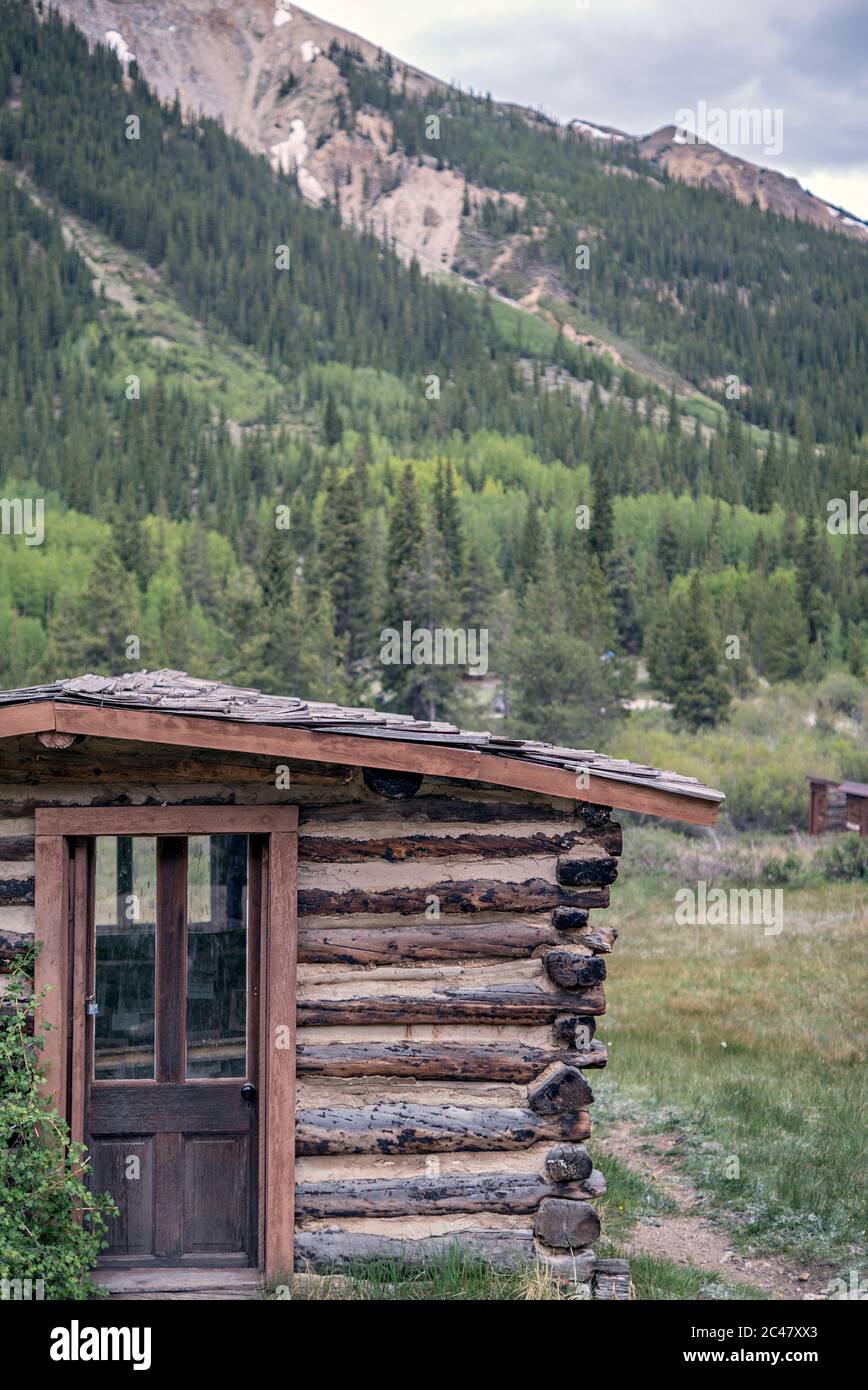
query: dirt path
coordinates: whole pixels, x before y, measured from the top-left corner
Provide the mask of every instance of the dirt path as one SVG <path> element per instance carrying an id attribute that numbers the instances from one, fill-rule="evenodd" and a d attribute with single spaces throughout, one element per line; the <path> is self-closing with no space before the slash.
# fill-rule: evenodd
<path id="1" fill-rule="evenodd" d="M 717 1274 L 730 1285 L 752 1284 L 776 1299 L 816 1299 L 833 1274 L 832 1268 L 824 1264 L 800 1264 L 784 1256 L 745 1258 L 734 1251 L 725 1232 L 702 1216 L 700 1194 L 679 1169 L 671 1150 L 679 1137 L 646 1135 L 624 1121 L 608 1125 L 598 1140 L 600 1147 L 641 1176 L 675 1204 L 679 1212 L 639 1220 L 626 1245 L 627 1254 L 642 1253 L 693 1266 Z"/>

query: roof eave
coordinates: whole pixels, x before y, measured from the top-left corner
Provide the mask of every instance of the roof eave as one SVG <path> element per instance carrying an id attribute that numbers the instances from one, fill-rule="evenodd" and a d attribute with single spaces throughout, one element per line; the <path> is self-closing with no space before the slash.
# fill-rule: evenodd
<path id="1" fill-rule="evenodd" d="M 715 825 L 720 800 L 706 791 L 682 792 L 606 777 L 590 771 L 579 779 L 579 772 L 494 753 L 393 738 L 378 740 L 356 734 L 324 732 L 291 726 L 260 724 L 140 709 L 104 708 L 44 700 L 0 708 L 0 738 L 54 731 L 94 737 L 292 758 L 296 760 L 413 772 L 489 784 L 602 805 L 705 826 Z"/>

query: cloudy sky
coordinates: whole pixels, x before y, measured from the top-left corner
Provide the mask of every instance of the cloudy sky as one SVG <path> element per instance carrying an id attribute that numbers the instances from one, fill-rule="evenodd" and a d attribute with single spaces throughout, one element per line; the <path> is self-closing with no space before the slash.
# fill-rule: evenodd
<path id="1" fill-rule="evenodd" d="M 678 111 L 695 110 L 702 101 L 710 108 L 756 108 L 782 112 L 780 154 L 718 140 L 725 148 L 798 177 L 812 191 L 868 219 L 868 0 L 308 0 L 305 8 L 359 33 L 427 71 L 499 98 L 541 107 L 562 119 L 578 116 L 640 134 L 674 122 Z"/>

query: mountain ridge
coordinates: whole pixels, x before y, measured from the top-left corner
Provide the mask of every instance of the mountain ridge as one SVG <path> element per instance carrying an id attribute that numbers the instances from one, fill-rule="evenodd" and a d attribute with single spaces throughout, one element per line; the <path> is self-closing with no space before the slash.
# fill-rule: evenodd
<path id="1" fill-rule="evenodd" d="M 360 133 L 334 128 L 335 106 L 346 97 L 346 83 L 328 54 L 332 43 L 359 54 L 366 65 L 373 65 L 384 52 L 363 37 L 284 0 L 240 0 L 231 7 L 180 0 L 160 5 L 147 0 L 59 0 L 56 7 L 82 29 L 90 43 L 109 43 L 122 59 L 135 59 L 145 77 L 166 101 L 179 94 L 184 108 L 223 120 L 226 128 L 285 172 L 295 166 L 302 194 L 314 203 L 330 197 L 338 171 L 354 168 L 342 205 L 345 218 L 387 224 L 403 254 L 415 255 L 428 273 L 454 268 L 460 224 L 461 191 L 450 170 L 401 170 L 400 184 L 395 187 L 394 130 L 388 119 L 369 123 Z M 554 125 L 591 141 L 633 145 L 650 166 L 686 183 L 717 189 L 745 204 L 755 200 L 761 209 L 799 218 L 827 230 L 868 243 L 867 222 L 811 194 L 793 177 L 748 161 L 707 143 L 679 141 L 675 127 L 665 125 L 643 136 L 577 118 Z M 396 84 L 412 95 L 453 90 L 449 83 L 391 55 L 386 55 Z M 521 113 L 529 122 L 547 118 L 514 102 L 494 102 L 498 110 Z"/>

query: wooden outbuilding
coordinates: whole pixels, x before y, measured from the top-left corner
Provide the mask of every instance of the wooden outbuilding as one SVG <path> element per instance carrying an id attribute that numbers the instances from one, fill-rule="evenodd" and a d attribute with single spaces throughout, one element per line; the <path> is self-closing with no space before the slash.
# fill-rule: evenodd
<path id="1" fill-rule="evenodd" d="M 846 816 L 845 823 L 847 831 L 854 831 L 864 837 L 868 835 L 868 784 L 847 781 L 841 784 L 840 791 L 845 796 Z"/>
<path id="2" fill-rule="evenodd" d="M 161 670 L 113 678 L 90 676 L 0 694 L 0 954 L 7 962 L 37 938 L 36 988 L 51 986 L 39 1012 L 51 1025 L 44 1056 L 55 1103 L 92 1154 L 94 1187 L 111 1191 L 119 1207 L 102 1267 L 121 1266 L 146 1282 L 258 1274 L 277 1281 L 294 1270 L 340 1269 L 374 1254 L 422 1260 L 456 1242 L 501 1266 L 540 1261 L 555 1272 L 590 1282 L 599 1222 L 593 1203 L 606 1186 L 587 1153 L 593 1073 L 607 1063 L 606 1047 L 594 1037 L 615 932 L 602 919 L 623 847 L 617 809 L 712 826 L 723 797 L 692 779 L 577 749 L 514 740 L 376 712 L 275 697 Z"/>
<path id="3" fill-rule="evenodd" d="M 832 832 L 854 831 L 863 836 L 868 836 L 868 784 L 849 781 L 841 781 L 811 774 L 808 778 L 810 794 L 809 834 L 816 835 Z"/>

